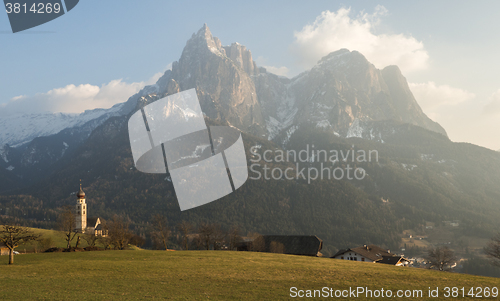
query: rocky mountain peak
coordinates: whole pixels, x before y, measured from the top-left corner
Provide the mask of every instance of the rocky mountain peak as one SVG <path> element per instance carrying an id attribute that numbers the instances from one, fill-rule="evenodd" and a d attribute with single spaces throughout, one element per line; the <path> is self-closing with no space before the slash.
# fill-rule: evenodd
<path id="1" fill-rule="evenodd" d="M 349 83 L 351 89 L 359 90 L 374 89 L 377 93 L 386 88 L 381 77 L 380 71 L 372 64 L 358 51 L 351 51 L 347 49 L 341 49 L 331 53 L 322 58 L 315 67 L 313 67 L 310 73 L 315 75 L 320 81 L 322 77 L 334 78 L 343 83 Z"/>
<path id="2" fill-rule="evenodd" d="M 213 37 L 209 28 L 206 23 L 198 30 L 199 31 L 195 34 L 194 32 L 191 38 L 192 39 L 211 40 Z"/>
<path id="3" fill-rule="evenodd" d="M 344 48 L 339 50 L 332 52 L 322 58 L 318 61 L 317 67 L 340 67 L 345 66 L 349 67 L 358 66 L 370 66 L 371 64 L 360 52 L 356 51 L 351 51 Z"/>
<path id="4" fill-rule="evenodd" d="M 257 90 L 261 104 L 264 100 L 265 112 L 270 113 L 266 117 L 271 140 L 280 136 L 284 137 L 283 141 L 288 141 L 297 127 L 304 126 L 310 126 L 345 137 L 352 137 L 354 130 L 360 128 L 359 124 L 363 123 L 365 128 L 370 132 L 370 122 L 389 120 L 413 124 L 446 135 L 445 130 L 438 124 L 429 119 L 423 112 L 410 91 L 406 80 L 397 66 L 390 66 L 380 71 L 359 52 L 346 49 L 341 49 L 325 56 L 311 70 L 304 72 L 292 79 L 290 84 L 282 83 L 269 77 L 259 76 Z M 280 99 L 279 104 L 271 106 L 273 99 Z M 265 78 L 267 82 L 262 81 L 260 77 Z M 268 87 L 272 83 L 272 92 Z M 287 131 L 287 135 L 283 135 L 283 131 Z M 291 128 L 295 129 L 288 133 Z"/>
<path id="5" fill-rule="evenodd" d="M 0 170 L 6 170 L 13 174 L 23 167 L 35 166 L 43 176 L 42 163 L 48 166 L 82 144 L 93 131 L 112 116 L 125 116 L 167 95 L 195 88 L 203 111 L 211 120 L 238 128 L 244 132 L 269 139 L 284 146 L 304 128 L 330 133 L 343 138 L 356 137 L 384 141 L 386 133 L 391 133 L 390 124 L 381 130 L 376 127 L 378 121 L 394 121 L 398 123 L 409 123 L 446 135 L 444 129 L 425 115 L 414 98 L 403 75 L 397 66 L 389 66 L 380 71 L 357 51 L 341 49 L 324 56 L 315 67 L 291 79 L 280 77 L 257 67 L 249 50 L 238 42 L 224 47 L 218 38 L 213 36 L 208 26 L 204 24 L 187 42 L 180 58 L 154 85 L 147 86 L 133 96 L 125 103 L 104 111 L 87 112 L 78 116 L 31 116 L 29 122 L 22 120 L 22 126 L 16 127 L 21 120 L 14 116 L 0 119 L 0 152 Z M 18 150 L 20 143 L 27 145 L 14 156 L 13 150 Z M 36 141 L 31 138 L 56 134 Z M 13 148 L 1 146 L 8 142 Z M 32 136 L 26 138 L 24 134 Z"/>
<path id="6" fill-rule="evenodd" d="M 447 136 L 446 131 L 437 123 L 428 118 L 419 106 L 410 89 L 406 80 L 398 66 L 392 65 L 384 68 L 381 72 L 384 81 L 389 91 L 392 100 L 391 104 L 394 109 L 396 114 L 401 121 L 417 125 L 442 134 Z"/>
<path id="7" fill-rule="evenodd" d="M 247 73 L 250 75 L 253 75 L 257 73 L 257 66 L 253 60 L 252 56 L 251 51 L 244 46 L 236 42 L 224 47 L 227 57 L 231 59 L 234 63 L 240 67 Z"/>
<path id="8" fill-rule="evenodd" d="M 223 47 L 219 39 L 212 35 L 206 23 L 201 29 L 188 40 L 179 61 L 172 64 L 172 73 L 163 79 L 166 94 L 171 94 L 188 89 L 195 88 L 197 92 L 203 112 L 211 119 L 234 126 L 244 131 L 248 131 L 257 135 L 263 135 L 264 124 L 254 84 L 250 76 L 258 69 L 252 59 L 250 51 L 240 44 L 234 43 L 230 46 Z"/>
<path id="9" fill-rule="evenodd" d="M 224 49 L 219 39 L 213 36 L 207 24 L 204 24 L 202 28 L 195 34 L 188 40 L 184 49 L 182 56 L 192 59 L 193 58 L 191 54 L 196 55 L 200 55 L 209 51 L 220 56 L 225 56 L 226 54 Z"/>

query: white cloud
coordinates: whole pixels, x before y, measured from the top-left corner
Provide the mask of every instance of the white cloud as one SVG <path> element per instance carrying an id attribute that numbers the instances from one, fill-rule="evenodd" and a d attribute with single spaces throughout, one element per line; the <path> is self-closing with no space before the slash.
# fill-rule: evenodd
<path id="1" fill-rule="evenodd" d="M 271 66 L 267 64 L 267 60 L 264 57 L 260 56 L 255 60 L 258 65 L 264 67 L 268 72 L 281 76 L 287 76 L 290 70 L 286 67 L 284 66 L 279 67 Z"/>
<path id="2" fill-rule="evenodd" d="M 86 110 L 91 110 L 97 108 L 108 108 L 118 103 L 124 102 L 131 96 L 141 90 L 145 85 L 154 84 L 163 73 L 159 72 L 145 82 L 125 83 L 121 79 L 113 80 L 106 84 L 99 86 L 88 84 L 75 85 L 71 84 L 61 88 L 56 88 L 44 93 L 38 93 L 32 96 L 23 95 L 14 97 L 8 102 L 0 105 L 0 115 L 5 115 L 22 113 L 51 112 L 76 113 L 80 113 Z"/>
<path id="3" fill-rule="evenodd" d="M 288 68 L 283 66 L 282 67 L 266 66 L 262 66 L 269 72 L 278 75 L 283 76 L 287 76 L 289 70 Z"/>
<path id="4" fill-rule="evenodd" d="M 465 102 L 475 98 L 475 94 L 459 88 L 452 87 L 448 85 L 437 85 L 433 82 L 429 82 L 425 83 L 409 83 L 409 86 L 418 103 L 422 108 L 426 112 L 432 113 L 436 110 L 443 106 L 454 106 Z"/>
<path id="5" fill-rule="evenodd" d="M 341 8 L 337 12 L 325 11 L 311 24 L 304 26 L 301 30 L 294 33 L 295 39 L 292 49 L 299 55 L 299 63 L 305 68 L 309 68 L 316 64 L 319 59 L 331 52 L 344 48 L 351 50 L 356 50 L 363 54 L 366 58 L 378 68 L 382 68 L 389 65 L 398 65 L 403 72 L 408 72 L 426 68 L 429 56 L 422 42 L 403 34 L 374 34 L 374 29 L 381 22 L 381 18 L 388 12 L 383 6 L 377 6 L 373 14 L 360 14 L 352 19 L 350 15 L 350 8 Z"/>
<path id="6" fill-rule="evenodd" d="M 483 113 L 489 115 L 493 115 L 500 114 L 500 88 L 499 90 L 492 94 L 493 95 L 489 98 L 490 102 L 484 107 Z"/>
<path id="7" fill-rule="evenodd" d="M 409 83 L 410 88 L 416 99 L 424 111 L 429 117 L 443 126 L 446 130 L 451 140 L 458 142 L 468 142 L 487 147 L 491 149 L 498 149 L 500 144 L 498 139 L 494 139 L 497 135 L 497 129 L 500 128 L 500 119 L 496 114 L 500 114 L 500 90 L 494 93 L 489 99 L 490 103 L 484 107 L 483 97 L 462 89 L 457 88 L 446 85 L 438 85 L 433 82 L 425 83 Z"/>

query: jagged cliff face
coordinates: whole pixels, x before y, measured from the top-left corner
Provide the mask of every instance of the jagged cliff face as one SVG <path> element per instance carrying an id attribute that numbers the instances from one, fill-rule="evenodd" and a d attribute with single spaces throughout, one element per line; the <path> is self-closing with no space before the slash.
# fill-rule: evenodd
<path id="1" fill-rule="evenodd" d="M 332 132 L 343 137 L 351 137 L 361 122 L 369 127 L 369 121 L 392 120 L 405 123 L 410 123 L 446 135 L 445 130 L 426 116 L 418 105 L 398 67 L 390 66 L 382 70 L 377 69 L 359 52 L 342 49 L 326 56 L 320 60 L 316 66 L 292 79 L 288 82 L 271 76 L 261 75 L 256 79 L 257 92 L 263 107 L 269 107 L 270 116 L 266 116 L 269 133 L 271 139 L 280 135 L 283 131 L 287 131 L 287 139 L 299 127 L 305 125 Z M 275 100 L 279 104 L 270 104 Z"/>
<path id="2" fill-rule="evenodd" d="M 238 43 L 234 43 L 229 46 L 225 46 L 224 49 L 227 56 L 229 58 L 237 65 L 245 71 L 249 75 L 254 75 L 259 72 L 256 63 L 253 61 L 252 56 L 250 51 L 246 49 L 246 47 Z"/>
<path id="3" fill-rule="evenodd" d="M 446 131 L 438 123 L 433 121 L 425 115 L 412 94 L 405 77 L 401 73 L 400 69 L 396 66 L 388 66 L 381 71 L 382 75 L 387 86 L 388 87 L 392 102 L 396 111 L 397 116 L 400 121 L 413 124 L 442 134 L 446 136 Z"/>
<path id="4" fill-rule="evenodd" d="M 204 25 L 187 43 L 178 62 L 174 62 L 172 66 L 171 78 L 167 85 L 167 95 L 192 88 L 196 88 L 203 112 L 210 118 L 236 127 L 244 131 L 261 136 L 265 133 L 265 122 L 262 115 L 255 88 L 251 75 L 255 73 L 256 66 L 252 59 L 251 53 L 243 46 L 235 44 L 224 48 L 218 38 L 213 37 L 208 27 Z"/>
<path id="5" fill-rule="evenodd" d="M 151 102 L 164 95 L 173 94 L 187 89 L 196 88 L 203 112 L 211 119 L 234 126 L 243 131 L 278 142 L 283 145 L 297 129 L 303 126 L 315 127 L 322 131 L 329 131 L 341 137 L 366 137 L 371 130 L 371 121 L 391 120 L 404 123 L 410 123 L 446 135 L 445 130 L 438 124 L 429 119 L 422 111 L 412 94 L 404 77 L 397 66 L 389 66 L 382 70 L 376 69 L 360 52 L 344 49 L 331 53 L 320 60 L 315 67 L 291 79 L 277 76 L 256 65 L 249 50 L 236 42 L 228 46 L 223 46 L 218 38 L 213 37 L 206 24 L 188 40 L 179 61 L 173 63 L 172 68 L 157 83 L 152 92 L 134 100 L 139 107 Z"/>
<path id="6" fill-rule="evenodd" d="M 218 38 L 213 37 L 208 27 L 204 26 L 188 40 L 180 58 L 155 84 L 144 88 L 138 93 L 130 97 L 128 101 L 96 115 L 92 115 L 73 128 L 67 128 L 52 136 L 36 138 L 21 148 L 0 148 L 0 167 L 19 178 L 34 179 L 44 175 L 48 167 L 82 144 L 93 130 L 112 116 L 127 116 L 131 112 L 168 95 L 193 88 L 197 91 L 203 112 L 211 119 L 221 124 L 227 124 L 258 137 L 270 139 L 285 147 L 296 131 L 304 127 L 325 131 L 344 138 L 357 137 L 381 142 L 395 131 L 388 122 L 382 128 L 378 122 L 386 120 L 413 124 L 446 135 L 445 130 L 426 116 L 418 105 L 398 67 L 391 66 L 378 70 L 359 52 L 342 49 L 323 57 L 315 67 L 291 79 L 271 74 L 256 65 L 249 50 L 237 43 L 224 47 Z M 15 133 L 10 136 L 37 135 L 22 127 Z"/>

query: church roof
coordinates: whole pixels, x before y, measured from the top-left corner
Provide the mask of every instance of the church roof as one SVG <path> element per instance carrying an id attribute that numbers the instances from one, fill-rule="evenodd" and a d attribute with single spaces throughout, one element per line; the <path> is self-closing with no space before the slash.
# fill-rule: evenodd
<path id="1" fill-rule="evenodd" d="M 85 192 L 82 190 L 81 181 L 80 179 L 80 189 L 78 193 L 77 192 L 77 197 L 80 198 L 85 198 Z"/>
<path id="2" fill-rule="evenodd" d="M 80 190 L 77 195 L 78 198 L 85 198 L 85 193 L 80 186 Z"/>
<path id="3" fill-rule="evenodd" d="M 87 218 L 87 227 L 94 227 L 95 229 L 98 219 L 99 218 Z"/>
<path id="4" fill-rule="evenodd" d="M 378 261 L 380 263 L 386 264 L 395 265 L 401 262 L 407 262 L 409 261 L 402 256 L 383 256 L 382 260 Z"/>

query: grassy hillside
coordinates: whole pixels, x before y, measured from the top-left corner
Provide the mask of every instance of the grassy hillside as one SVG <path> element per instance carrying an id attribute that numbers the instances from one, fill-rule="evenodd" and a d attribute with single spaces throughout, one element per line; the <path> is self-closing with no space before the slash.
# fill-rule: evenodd
<path id="1" fill-rule="evenodd" d="M 445 286 L 466 287 L 500 287 L 499 279 L 368 263 L 343 261 L 326 258 L 317 258 L 276 254 L 245 252 L 207 251 L 171 251 L 112 251 L 69 253 L 33 254 L 16 256 L 16 265 L 8 266 L 6 257 L 0 257 L 0 280 L 2 284 L 0 292 L 0 300 L 46 299 L 55 300 L 137 300 L 157 298 L 179 300 L 198 300 L 202 299 L 223 300 L 281 300 L 290 299 L 290 287 L 296 287 L 300 289 L 321 289 L 326 286 L 335 290 L 364 287 L 374 290 L 407 290 L 422 289 L 425 297 L 429 287 L 440 287 L 440 297 L 433 300 L 444 300 L 444 290 Z M 344 300 L 366 299 L 361 296 L 357 298 L 340 298 Z"/>
<path id="2" fill-rule="evenodd" d="M 31 228 L 27 227 L 36 234 L 41 235 L 40 239 L 46 242 L 34 241 L 18 246 L 15 250 L 21 253 L 27 252 L 31 253 L 36 251 L 39 252 L 52 247 L 66 248 L 67 244 L 64 232 L 56 230 L 51 230 L 35 228 Z M 81 238 L 79 246 L 83 248 L 88 246 L 87 242 L 82 238 Z M 82 234 L 78 234 L 71 242 L 71 246 L 74 247 L 78 238 Z M 99 243 L 96 243 L 97 246 L 102 247 Z"/>

